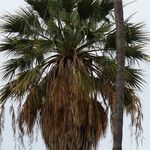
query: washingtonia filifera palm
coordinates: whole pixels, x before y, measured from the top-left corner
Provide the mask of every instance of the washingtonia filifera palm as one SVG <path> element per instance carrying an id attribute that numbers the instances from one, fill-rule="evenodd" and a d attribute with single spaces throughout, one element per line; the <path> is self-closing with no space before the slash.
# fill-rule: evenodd
<path id="1" fill-rule="evenodd" d="M 25 134 L 32 135 L 35 124 L 38 124 L 41 130 L 44 141 L 48 149 L 57 150 L 89 150 L 96 145 L 98 141 L 105 133 L 107 125 L 107 115 L 108 109 L 112 110 L 112 104 L 115 99 L 115 75 L 116 71 L 115 54 L 115 29 L 114 24 L 109 14 L 113 9 L 113 1 L 107 0 L 69 0 L 25 0 L 28 4 L 26 9 L 22 9 L 15 14 L 11 14 L 4 16 L 4 24 L 0 27 L 7 37 L 1 46 L 1 52 L 5 52 L 12 57 L 4 65 L 4 79 L 9 79 L 8 83 L 1 89 L 1 103 L 2 108 L 8 100 L 16 101 L 20 104 L 17 120 L 11 108 L 14 122 L 13 127 L 19 127 L 19 134 L 21 138 Z M 126 23 L 126 71 L 125 98 L 124 109 L 131 115 L 132 123 L 140 127 L 141 119 L 141 104 L 135 93 L 135 89 L 140 88 L 142 82 L 140 70 L 134 69 L 131 63 L 141 60 L 146 60 L 147 57 L 142 50 L 145 39 L 141 31 L 141 26 L 128 23 Z"/>

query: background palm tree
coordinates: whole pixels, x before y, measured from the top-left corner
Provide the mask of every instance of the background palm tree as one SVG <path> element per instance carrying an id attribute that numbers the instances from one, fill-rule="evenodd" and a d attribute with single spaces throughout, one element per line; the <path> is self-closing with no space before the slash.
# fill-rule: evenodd
<path id="1" fill-rule="evenodd" d="M 116 97 L 115 86 L 116 62 L 116 51 L 115 36 L 116 32 L 114 22 L 111 17 L 110 13 L 114 9 L 113 1 L 107 0 L 100 1 L 86 0 L 77 1 L 75 0 L 70 1 L 64 0 L 26 0 L 28 7 L 19 11 L 15 14 L 9 14 L 4 17 L 4 24 L 0 27 L 6 36 L 4 41 L 1 45 L 1 51 L 10 55 L 12 57 L 4 64 L 3 71 L 3 78 L 8 81 L 1 90 L 1 107 L 3 108 L 7 100 L 10 100 L 19 103 L 17 118 L 12 104 L 11 110 L 13 121 L 13 128 L 19 127 L 19 135 L 22 139 L 25 134 L 32 136 L 34 127 L 37 124 L 41 130 L 43 138 L 48 149 L 58 150 L 61 149 L 68 149 L 77 150 L 81 149 L 88 150 L 96 146 L 97 142 L 105 133 L 108 120 L 107 118 L 109 111 L 112 112 L 113 108 L 113 103 Z M 147 56 L 142 50 L 145 38 L 141 30 L 141 25 L 126 22 L 125 27 L 125 35 L 126 33 L 125 46 L 126 63 L 125 72 L 125 93 L 124 110 L 131 115 L 132 124 L 141 130 L 141 119 L 142 115 L 141 108 L 141 104 L 135 92 L 142 84 L 141 71 L 137 69 L 133 68 L 133 63 L 142 60 L 147 60 Z M 1 114 L 3 113 L 3 109 L 1 109 Z"/>
<path id="2" fill-rule="evenodd" d="M 116 24 L 116 61 L 117 65 L 116 78 L 116 100 L 114 101 L 113 112 L 113 123 L 112 127 L 113 135 L 113 150 L 122 150 L 122 146 L 123 130 L 123 114 L 124 96 L 124 90 L 125 74 L 124 69 L 125 71 L 125 59 L 124 40 L 124 24 L 123 9 L 123 5 L 122 0 L 115 0 L 114 3 L 114 8 Z"/>

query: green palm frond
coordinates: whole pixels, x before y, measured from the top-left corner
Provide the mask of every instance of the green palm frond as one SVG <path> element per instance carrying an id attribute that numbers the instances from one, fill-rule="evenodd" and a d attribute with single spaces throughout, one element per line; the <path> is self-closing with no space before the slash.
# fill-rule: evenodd
<path id="1" fill-rule="evenodd" d="M 140 43 L 144 41 L 145 42 L 147 37 L 142 29 L 144 25 L 142 23 L 132 24 L 134 23 L 129 23 L 127 22 L 125 26 L 125 31 L 126 35 L 125 39 L 128 44 L 131 44 L 136 42 L 137 44 L 139 42 Z"/>
<path id="2" fill-rule="evenodd" d="M 24 38 L 26 39 L 14 38 L 6 38 L 3 44 L 1 44 L 0 50 L 1 52 L 5 51 L 7 55 L 8 54 L 18 56 L 20 57 L 20 54 L 22 57 L 22 55 L 26 56 L 28 55 L 30 57 L 35 58 L 41 55 L 42 56 L 44 54 L 48 53 L 50 51 L 54 51 L 53 43 L 54 45 L 53 41 L 49 40 L 41 39 L 28 39 Z"/>
<path id="3" fill-rule="evenodd" d="M 37 11 L 41 18 L 45 19 L 43 20 L 48 20 L 48 17 L 49 19 L 51 15 L 48 9 L 48 0 L 25 0 L 32 8 L 33 10 Z"/>
<path id="4" fill-rule="evenodd" d="M 62 0 L 62 4 L 64 9 L 65 9 L 66 12 L 72 12 L 73 10 L 76 6 L 75 7 L 77 0 L 69 0 L 71 1 L 66 0 Z"/>
<path id="5" fill-rule="evenodd" d="M 79 16 L 83 19 L 87 19 L 93 14 L 94 10 L 94 6 L 96 1 L 92 0 L 80 0 L 78 3 L 78 10 Z"/>
<path id="6" fill-rule="evenodd" d="M 149 56 L 144 52 L 143 47 L 143 43 L 142 45 L 141 44 L 137 45 L 132 45 L 128 46 L 130 45 L 126 46 L 126 52 L 125 50 L 126 55 L 125 53 L 127 60 L 132 61 L 138 61 L 136 60 L 144 61 L 148 61 L 149 60 Z"/>
<path id="7" fill-rule="evenodd" d="M 142 32 L 142 26 L 143 25 L 139 24 L 126 23 L 125 28 L 125 32 L 126 36 L 125 41 L 125 56 L 127 61 L 130 62 L 130 61 L 133 62 L 133 61 L 135 62 L 140 60 L 141 61 L 147 61 L 149 59 L 147 55 L 144 51 L 143 48 L 147 40 L 147 38 L 144 32 L 143 30 Z M 112 54 L 112 55 L 115 54 L 116 49 L 115 34 L 116 34 L 115 31 L 108 35 L 104 49 L 105 49 L 106 53 L 108 52 Z"/>
<path id="8" fill-rule="evenodd" d="M 19 74 L 16 74 L 17 79 L 15 79 L 6 84 L 7 85 L 3 87 L 1 91 L 1 101 L 4 101 L 4 99 L 8 99 L 10 96 L 10 98 L 12 97 L 21 98 L 26 95 L 24 94 L 29 91 L 32 86 L 36 83 L 39 82 L 40 78 L 40 74 L 42 73 L 39 73 L 39 69 L 37 68 L 33 68 L 35 69 L 25 71 Z"/>
<path id="9" fill-rule="evenodd" d="M 31 59 L 30 61 L 30 59 L 26 57 L 27 58 L 24 58 L 12 59 L 7 62 L 6 63 L 4 67 L 3 66 L 4 76 L 3 76 L 5 80 L 7 78 L 10 77 L 10 80 L 17 72 L 21 72 L 20 73 L 31 68 L 33 64 L 31 63 L 33 63 Z"/>
<path id="10" fill-rule="evenodd" d="M 128 86 L 133 88 L 136 89 L 140 90 L 142 88 L 143 84 L 145 81 L 143 80 L 141 70 L 137 69 L 133 69 L 133 68 L 126 67 L 125 69 L 126 71 L 125 70 L 125 75 L 126 81 Z"/>
<path id="11" fill-rule="evenodd" d="M 22 9 L 15 15 L 9 14 L 4 16 L 4 20 L 5 20 L 4 24 L 1 26 L 2 30 L 6 33 L 13 34 L 17 36 L 18 35 L 23 35 L 27 37 L 32 36 L 37 36 L 36 31 L 41 29 L 40 24 L 38 19 L 38 16 L 34 13 L 33 12 L 31 9 L 25 9 L 27 10 Z"/>
<path id="12" fill-rule="evenodd" d="M 104 0 L 100 1 L 98 0 L 95 2 L 95 6 L 97 9 L 96 8 L 93 15 L 94 17 L 97 21 L 106 20 L 104 21 L 109 22 L 110 18 L 109 20 L 109 15 L 112 10 L 114 9 L 114 0 Z"/>

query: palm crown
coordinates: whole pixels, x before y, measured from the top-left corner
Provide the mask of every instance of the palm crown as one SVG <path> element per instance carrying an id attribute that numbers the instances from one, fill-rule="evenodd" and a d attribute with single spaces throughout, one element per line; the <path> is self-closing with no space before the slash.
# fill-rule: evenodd
<path id="1" fill-rule="evenodd" d="M 1 51 L 7 52 L 12 57 L 4 64 L 4 78 L 9 80 L 7 84 L 1 89 L 1 104 L 3 107 L 8 98 L 17 100 L 20 105 L 19 113 L 17 119 L 13 118 L 16 123 L 12 126 L 19 126 L 21 138 L 25 134 L 33 134 L 33 128 L 37 122 L 40 127 L 43 138 L 47 147 L 54 150 L 63 149 L 68 149 L 77 150 L 82 149 L 89 150 L 92 146 L 96 147 L 97 142 L 105 133 L 107 125 L 107 121 L 108 109 L 113 110 L 112 104 L 115 99 L 115 79 L 116 69 L 115 54 L 116 50 L 115 41 L 115 29 L 113 21 L 109 13 L 113 11 L 113 1 L 109 0 L 69 0 L 25 0 L 28 4 L 27 9 L 22 9 L 15 14 L 11 14 L 4 16 L 5 22 L 1 27 L 6 36 L 5 41 L 1 46 Z M 125 91 L 125 99 L 124 108 L 131 116 L 131 122 L 140 128 L 142 116 L 141 109 L 141 104 L 134 91 L 140 88 L 143 81 L 141 77 L 141 71 L 133 68 L 133 62 L 147 60 L 147 56 L 143 51 L 145 37 L 141 30 L 141 24 L 133 24 L 128 21 L 125 24 L 125 31 L 126 35 L 125 39 L 126 61 L 125 76 L 126 74 Z"/>

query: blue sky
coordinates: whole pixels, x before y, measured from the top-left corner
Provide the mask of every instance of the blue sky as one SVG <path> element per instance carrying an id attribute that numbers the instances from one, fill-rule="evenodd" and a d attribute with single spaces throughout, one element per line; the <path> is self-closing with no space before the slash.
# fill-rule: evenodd
<path id="1" fill-rule="evenodd" d="M 131 137 L 129 130 L 129 123 L 128 119 L 124 119 L 124 129 L 123 146 L 123 150 L 135 150 L 138 148 L 138 150 L 149 150 L 150 144 L 150 114 L 150 107 L 149 109 L 150 103 L 150 99 L 149 101 L 150 95 L 150 64 L 141 64 L 139 68 L 144 69 L 144 77 L 146 81 L 146 83 L 142 91 L 138 93 L 143 105 L 144 121 L 143 120 L 144 135 L 143 146 L 138 146 L 136 144 L 134 141 L 134 138 Z M 145 30 L 150 33 L 150 16 L 149 18 L 150 10 L 150 1 L 146 0 L 138 0 L 132 4 L 125 7 L 125 18 L 130 15 L 136 12 L 136 13 L 132 19 L 133 22 L 144 22 L 145 26 Z M 8 113 L 6 113 L 4 137 L 4 140 L 2 145 L 0 148 L 2 150 L 10 150 L 14 149 L 14 144 L 12 136 L 11 126 L 11 122 L 9 121 L 10 117 Z M 7 12 L 11 12 L 18 9 L 19 7 L 23 7 L 25 4 L 23 0 L 1 0 L 0 3 L 1 3 L 0 8 L 0 15 L 7 11 Z M 98 148 L 98 150 L 111 150 L 112 144 L 112 138 L 110 134 L 108 134 L 104 141 L 101 142 Z M 43 145 L 42 142 L 40 134 L 39 137 L 38 142 L 34 142 L 32 148 L 32 150 L 45 150 Z M 148 44 L 146 48 L 148 54 L 149 53 L 150 55 L 150 44 Z M 30 150 L 30 146 L 29 146 L 26 141 L 26 150 Z M 2 62 L 4 57 L 0 54 L 0 62 Z M 124 0 L 124 3 L 127 3 L 133 1 L 131 0 Z M 22 150 L 19 146 L 18 144 L 16 150 Z M 3 83 L 2 82 L 0 78 L 0 83 Z M 109 128 L 108 131 L 109 133 Z"/>

